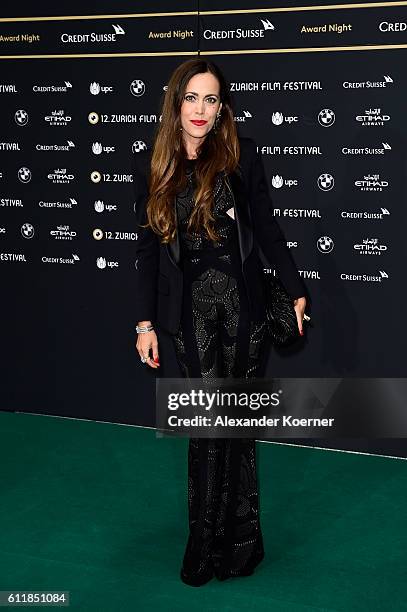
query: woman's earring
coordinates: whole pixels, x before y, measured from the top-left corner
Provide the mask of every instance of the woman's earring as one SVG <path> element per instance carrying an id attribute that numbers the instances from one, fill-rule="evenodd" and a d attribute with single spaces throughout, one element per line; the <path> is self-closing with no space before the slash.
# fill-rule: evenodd
<path id="1" fill-rule="evenodd" d="M 219 112 L 216 117 L 213 128 L 214 132 L 216 133 L 219 127 L 221 114 Z"/>

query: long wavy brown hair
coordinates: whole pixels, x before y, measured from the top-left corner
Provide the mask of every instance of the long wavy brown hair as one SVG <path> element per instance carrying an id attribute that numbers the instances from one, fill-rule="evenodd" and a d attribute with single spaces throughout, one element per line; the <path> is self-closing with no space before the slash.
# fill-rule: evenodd
<path id="1" fill-rule="evenodd" d="M 154 232 L 160 235 L 162 243 L 167 243 L 175 238 L 176 232 L 175 204 L 174 200 L 176 193 L 185 188 L 187 183 L 184 160 L 187 156 L 182 136 L 180 112 L 188 82 L 196 74 L 210 72 L 216 77 L 219 83 L 220 102 L 222 102 L 221 118 L 216 130 L 212 128 L 196 151 L 197 159 L 195 166 L 196 186 L 194 197 L 195 204 L 188 223 L 188 232 L 196 232 L 204 230 L 210 240 L 219 240 L 214 228 L 213 205 L 213 193 L 217 174 L 221 172 L 229 174 L 238 168 L 240 149 L 237 131 L 233 116 L 230 90 L 222 73 L 216 64 L 208 60 L 198 58 L 185 61 L 175 69 L 168 83 L 161 110 L 162 118 L 154 136 L 154 142 L 151 155 L 151 164 L 149 180 L 149 196 L 147 202 L 147 223 L 144 227 L 150 226 Z"/>

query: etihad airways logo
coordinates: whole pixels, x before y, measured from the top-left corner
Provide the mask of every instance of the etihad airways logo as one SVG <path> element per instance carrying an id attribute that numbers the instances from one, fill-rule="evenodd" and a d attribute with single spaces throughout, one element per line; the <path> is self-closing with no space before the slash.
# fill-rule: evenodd
<path id="1" fill-rule="evenodd" d="M 68 173 L 66 168 L 55 168 L 52 172 L 48 173 L 47 178 L 54 184 L 68 184 L 74 180 L 75 178 L 74 174 Z"/>
<path id="2" fill-rule="evenodd" d="M 55 229 L 51 229 L 49 232 L 50 236 L 58 240 L 74 240 L 77 236 L 77 232 L 71 229 L 69 225 L 58 225 Z"/>
<path id="3" fill-rule="evenodd" d="M 391 117 L 387 114 L 382 112 L 380 108 L 370 108 L 364 110 L 363 114 L 356 115 L 355 119 L 360 125 L 365 126 L 384 126 L 386 122 L 390 121 Z"/>
<path id="4" fill-rule="evenodd" d="M 44 119 L 49 126 L 57 126 L 55 127 L 67 126 L 72 120 L 72 116 L 66 115 L 64 109 L 58 109 L 52 111 L 50 115 L 44 115 Z"/>
<path id="5" fill-rule="evenodd" d="M 63 33 L 60 38 L 61 42 L 67 44 L 96 43 L 113 43 L 117 42 L 117 37 L 121 35 L 125 35 L 125 31 L 120 25 L 116 24 L 112 24 L 113 32 L 104 32 L 96 33 L 98 32 L 84 33 L 73 34 L 71 33 Z"/>
<path id="6" fill-rule="evenodd" d="M 231 30 L 217 30 L 205 29 L 203 33 L 204 40 L 238 39 L 255 38 L 265 38 L 266 32 L 275 30 L 274 24 L 268 19 L 260 19 L 263 28 L 251 29 L 245 29 L 239 28 Z"/>
<path id="7" fill-rule="evenodd" d="M 382 191 L 389 187 L 389 181 L 381 179 L 380 174 L 368 174 L 364 175 L 362 179 L 358 179 L 354 181 L 354 185 L 361 191 Z"/>
<path id="8" fill-rule="evenodd" d="M 353 246 L 358 253 L 362 255 L 380 255 L 388 249 L 387 245 L 379 243 L 379 238 L 364 238 L 361 243 L 355 243 Z"/>

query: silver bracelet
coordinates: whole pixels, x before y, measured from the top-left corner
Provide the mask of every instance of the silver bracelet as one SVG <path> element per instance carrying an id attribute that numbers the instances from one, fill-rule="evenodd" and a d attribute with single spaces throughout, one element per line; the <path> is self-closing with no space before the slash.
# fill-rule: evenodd
<path id="1" fill-rule="evenodd" d="M 141 333 L 147 333 L 153 330 L 155 330 L 154 329 L 153 325 L 144 326 L 140 326 L 136 325 L 136 331 L 138 334 Z"/>

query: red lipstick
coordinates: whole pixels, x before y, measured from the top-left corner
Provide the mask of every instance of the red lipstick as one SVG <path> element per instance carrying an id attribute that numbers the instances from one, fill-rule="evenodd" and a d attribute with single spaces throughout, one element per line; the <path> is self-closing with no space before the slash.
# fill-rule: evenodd
<path id="1" fill-rule="evenodd" d="M 194 120 L 190 121 L 195 125 L 198 126 L 202 126 L 206 124 L 207 122 L 208 121 L 200 120 Z"/>

